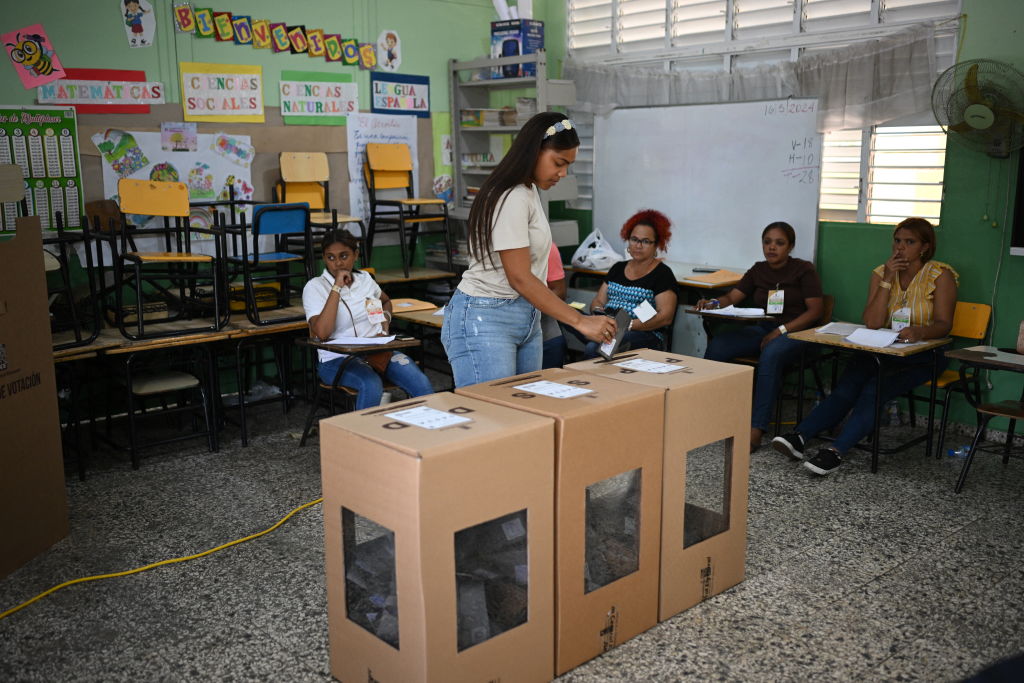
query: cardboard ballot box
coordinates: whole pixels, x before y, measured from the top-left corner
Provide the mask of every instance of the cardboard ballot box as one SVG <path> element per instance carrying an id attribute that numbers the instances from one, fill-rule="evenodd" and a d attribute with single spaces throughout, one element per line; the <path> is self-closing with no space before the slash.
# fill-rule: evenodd
<path id="1" fill-rule="evenodd" d="M 5 576 L 67 535 L 69 527 L 60 432 L 40 223 L 38 217 L 17 218 L 17 231 L 12 239 L 0 240 L 0 403 L 0 423 L 3 435 L 0 447 L 0 578 Z M 22 181 L 20 171 L 15 167 L 19 191 Z"/>
<path id="2" fill-rule="evenodd" d="M 660 595 L 659 617 L 662 621 L 744 580 L 749 458 L 749 439 L 753 369 L 747 367 L 645 349 L 617 354 L 611 361 L 593 360 L 567 365 L 567 369 L 665 390 L 665 414 Z"/>
<path id="3" fill-rule="evenodd" d="M 556 419 L 556 674 L 561 674 L 657 624 L 658 564 L 664 398 L 663 390 L 624 383 L 590 374 L 553 369 L 460 388 L 455 392 Z"/>
<path id="4" fill-rule="evenodd" d="M 331 674 L 345 683 L 375 681 L 382 683 L 520 681 L 550 681 L 554 670 L 553 583 L 554 424 L 552 420 L 446 392 L 322 420 L 320 426 Z"/>

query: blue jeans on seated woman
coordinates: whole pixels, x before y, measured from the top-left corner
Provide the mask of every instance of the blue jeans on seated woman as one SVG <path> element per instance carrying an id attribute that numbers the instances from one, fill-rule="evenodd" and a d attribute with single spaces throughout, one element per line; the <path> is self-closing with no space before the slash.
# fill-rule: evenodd
<path id="1" fill-rule="evenodd" d="M 771 421 L 773 404 L 781 383 L 784 367 L 798 361 L 801 350 L 806 343 L 790 339 L 787 334 L 778 336 L 761 349 L 761 339 L 778 326 L 773 321 L 747 325 L 738 329 L 725 331 L 713 336 L 705 353 L 705 359 L 726 362 L 742 356 L 760 356 L 755 375 L 755 384 L 751 423 L 752 428 L 766 431 Z"/>
<path id="2" fill-rule="evenodd" d="M 542 365 L 542 339 L 540 325 L 540 313 L 523 296 L 512 299 L 470 296 L 457 289 L 445 309 L 441 339 L 452 368 L 455 387 L 461 387 L 540 370 Z"/>
<path id="3" fill-rule="evenodd" d="M 362 359 L 354 358 L 346 365 L 339 384 L 357 391 L 354 409 L 359 410 L 379 405 L 382 397 L 383 389 L 383 382 L 380 375 Z M 412 359 L 400 352 L 393 352 L 384 376 L 411 397 L 426 395 L 435 392 L 429 380 Z M 325 384 L 332 384 L 339 367 L 346 360 L 345 356 L 318 363 L 317 369 L 318 375 Z"/>
<path id="4" fill-rule="evenodd" d="M 865 353 L 856 355 L 849 363 L 829 396 L 815 407 L 796 429 L 805 441 L 836 426 L 849 414 L 847 421 L 832 445 L 840 454 L 846 453 L 872 431 L 874 425 L 877 366 L 875 360 Z M 910 391 L 931 379 L 933 355 L 926 352 L 907 357 L 887 358 L 883 360 L 886 373 L 883 379 L 881 403 L 906 395 Z M 940 354 L 939 373 L 949 364 L 943 353 L 949 345 L 933 351 Z"/>

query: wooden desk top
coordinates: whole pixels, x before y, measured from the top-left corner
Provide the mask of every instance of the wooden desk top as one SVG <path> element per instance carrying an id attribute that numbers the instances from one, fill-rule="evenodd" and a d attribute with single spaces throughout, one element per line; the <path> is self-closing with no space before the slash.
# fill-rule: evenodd
<path id="1" fill-rule="evenodd" d="M 739 277 L 712 284 L 688 279 L 696 275 L 706 275 L 706 273 L 694 273 L 692 268 L 708 268 L 715 267 L 702 264 L 668 261 L 666 260 L 662 262 L 671 268 L 678 284 L 682 286 L 699 289 L 728 289 L 738 284 L 742 276 L 742 270 Z M 569 273 L 603 278 L 607 274 L 608 270 L 595 270 L 582 268 L 569 265 L 565 265 L 564 270 Z M 736 268 L 729 267 L 714 268 L 736 272 Z"/>
<path id="2" fill-rule="evenodd" d="M 301 305 L 266 312 L 267 316 L 271 320 L 275 317 L 287 317 L 302 316 L 303 319 L 280 323 L 273 323 L 261 326 L 255 325 L 243 314 L 237 317 L 233 316 L 231 323 L 225 329 L 230 331 L 232 338 L 266 335 L 284 332 L 308 329 L 308 322 L 304 319 L 305 311 Z"/>
<path id="3" fill-rule="evenodd" d="M 455 278 L 459 277 L 456 273 L 435 269 L 419 267 L 411 267 L 407 278 L 402 269 L 377 270 L 375 276 L 376 280 L 380 285 L 420 281 Z"/>
<path id="4" fill-rule="evenodd" d="M 902 357 L 910 356 L 942 346 L 952 341 L 950 337 L 925 341 L 908 345 L 903 344 L 881 348 L 871 347 L 849 342 L 844 336 L 831 334 L 818 334 L 816 328 L 789 333 L 789 337 L 794 340 L 810 342 L 824 345 L 869 352 L 887 356 Z"/>
<path id="5" fill-rule="evenodd" d="M 945 355 L 949 358 L 959 360 L 988 368 L 1009 370 L 1019 372 L 1024 372 L 1024 355 L 990 346 L 976 346 L 967 348 L 947 351 Z"/>
<path id="6" fill-rule="evenodd" d="M 87 345 L 69 348 L 53 352 L 53 357 L 55 362 L 63 362 L 96 356 L 106 349 L 118 346 L 123 338 L 118 332 L 117 338 L 103 336 L 101 330 L 101 335 L 95 340 Z"/>
<path id="7" fill-rule="evenodd" d="M 140 340 L 130 340 L 123 337 L 117 329 L 106 329 L 101 331 L 99 339 L 107 340 L 116 339 L 119 343 L 103 350 L 104 355 L 113 355 L 165 348 L 181 347 L 229 339 L 233 331 L 229 328 L 225 328 L 219 331 L 182 335 Z"/>
<path id="8" fill-rule="evenodd" d="M 444 317 L 443 315 L 435 315 L 437 308 L 430 310 L 424 310 L 409 312 L 394 312 L 393 318 L 425 326 L 437 328 L 442 328 Z"/>
<path id="9" fill-rule="evenodd" d="M 370 353 L 421 346 L 421 341 L 415 338 L 398 336 L 390 342 L 383 344 L 339 344 L 323 342 L 317 342 L 307 337 L 294 340 L 297 345 L 326 350 L 341 354 L 351 354 Z"/>

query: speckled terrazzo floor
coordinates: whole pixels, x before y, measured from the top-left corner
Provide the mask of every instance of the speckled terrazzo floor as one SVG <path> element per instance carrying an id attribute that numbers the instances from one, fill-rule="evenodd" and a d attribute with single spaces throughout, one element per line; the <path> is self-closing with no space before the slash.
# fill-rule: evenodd
<path id="1" fill-rule="evenodd" d="M 1024 523 L 1024 461 L 1018 456 L 1005 468 L 996 455 L 980 454 L 962 495 L 952 493 L 960 461 L 924 459 L 921 449 L 883 458 L 878 475 L 868 472 L 868 455 L 856 452 L 835 474 L 822 480 L 766 447 L 751 455 L 747 579 L 742 584 L 681 614 L 562 677 L 562 681 L 678 681 L 959 680 L 1000 659 L 1024 651 Z M 319 505 L 300 513 L 276 532 L 208 557 L 132 576 L 70 587 L 0 621 L 0 681 L 328 681 L 322 516 Z M 146 458 L 138 472 L 110 454 L 98 453 L 87 480 L 68 479 L 72 535 L 0 582 L 0 612 L 67 579 L 130 568 L 162 559 L 193 553 L 266 528 L 296 506 L 321 496 L 316 439 L 300 450 L 292 433 L 300 430 L 305 408 L 301 406 L 285 417 L 275 405 L 258 408 L 249 448 L 241 448 L 236 427 L 226 426 L 220 452 L 210 455 L 198 440 Z"/>

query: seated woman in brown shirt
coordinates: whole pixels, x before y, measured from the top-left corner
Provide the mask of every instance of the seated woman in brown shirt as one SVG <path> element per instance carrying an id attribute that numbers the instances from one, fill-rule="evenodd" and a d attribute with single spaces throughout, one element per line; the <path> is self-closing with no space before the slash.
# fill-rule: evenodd
<path id="1" fill-rule="evenodd" d="M 769 321 L 747 324 L 740 328 L 715 334 L 707 348 L 705 358 L 718 361 L 729 361 L 737 357 L 760 355 L 756 375 L 750 441 L 752 450 L 758 448 L 770 421 L 774 401 L 785 366 L 797 360 L 803 343 L 790 339 L 787 333 L 809 328 L 818 323 L 823 313 L 823 298 L 820 280 L 812 262 L 789 256 L 795 245 L 795 231 L 787 222 L 773 222 L 762 231 L 762 247 L 765 260 L 754 264 L 732 291 L 722 297 L 698 301 L 698 308 L 709 309 L 737 304 L 750 297 L 754 306 L 763 308 L 774 317 Z M 769 295 L 774 306 L 769 306 Z"/>

